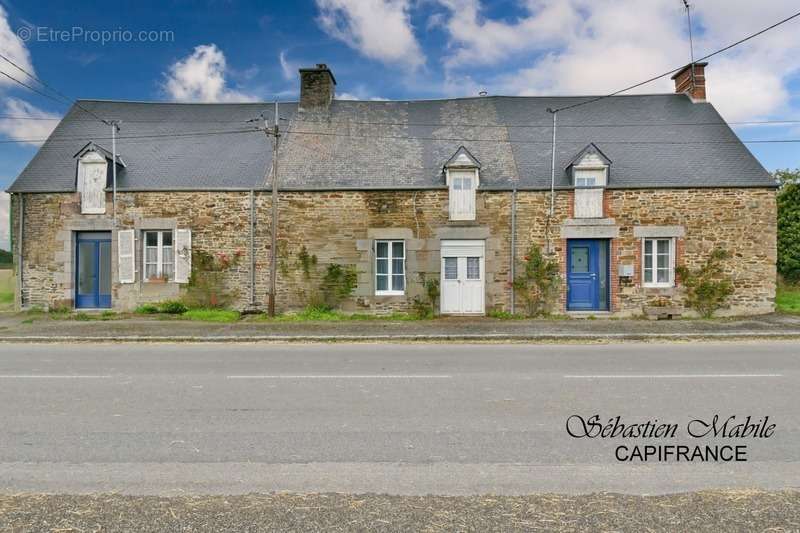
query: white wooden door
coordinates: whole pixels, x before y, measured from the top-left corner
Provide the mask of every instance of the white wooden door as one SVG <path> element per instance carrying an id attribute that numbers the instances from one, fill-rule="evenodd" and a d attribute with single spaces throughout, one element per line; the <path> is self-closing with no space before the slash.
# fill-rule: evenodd
<path id="1" fill-rule="evenodd" d="M 441 242 L 441 314 L 484 314 L 485 276 L 484 241 L 467 240 Z"/>

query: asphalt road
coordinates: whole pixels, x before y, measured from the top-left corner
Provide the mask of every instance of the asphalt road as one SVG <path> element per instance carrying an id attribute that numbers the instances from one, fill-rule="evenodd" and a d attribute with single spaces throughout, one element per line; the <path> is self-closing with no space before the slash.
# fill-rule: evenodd
<path id="1" fill-rule="evenodd" d="M 29 345 L 0 344 L 0 491 L 73 492 L 117 491 L 133 494 L 247 493 L 286 490 L 306 492 L 376 492 L 408 495 L 607 491 L 648 494 L 712 488 L 754 487 L 768 489 L 800 487 L 800 344 L 791 342 L 567 345 L 358 344 L 260 345 L 103 344 Z M 618 445 L 746 445 L 747 462 L 621 462 L 614 459 Z M 606 420 L 619 415 L 624 423 L 653 421 L 679 424 L 675 439 L 577 439 L 567 435 L 566 420 L 574 414 Z M 715 415 L 770 419 L 776 426 L 770 438 L 693 439 L 685 433 L 691 419 L 709 420 Z"/>

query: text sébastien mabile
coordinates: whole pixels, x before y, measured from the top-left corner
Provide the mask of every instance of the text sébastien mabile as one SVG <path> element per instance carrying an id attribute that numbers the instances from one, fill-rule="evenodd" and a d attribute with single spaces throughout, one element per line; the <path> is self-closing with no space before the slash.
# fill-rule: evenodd
<path id="1" fill-rule="evenodd" d="M 646 462 L 650 461 L 663 462 L 673 461 L 680 462 L 742 462 L 748 460 L 746 441 L 768 439 L 774 435 L 776 424 L 770 423 L 768 415 L 758 419 L 750 416 L 739 418 L 735 415 L 724 417 L 717 414 L 708 419 L 690 419 L 683 427 L 676 423 L 663 423 L 655 419 L 642 422 L 627 423 L 619 416 L 604 419 L 598 414 L 585 417 L 574 413 L 566 421 L 566 431 L 572 437 L 578 439 L 659 439 L 667 441 L 684 437 L 680 432 L 681 426 L 685 431 L 686 436 L 692 439 L 724 439 L 731 443 L 694 445 L 665 443 L 639 444 L 628 442 L 616 446 L 614 453 L 617 461 L 624 462 Z"/>

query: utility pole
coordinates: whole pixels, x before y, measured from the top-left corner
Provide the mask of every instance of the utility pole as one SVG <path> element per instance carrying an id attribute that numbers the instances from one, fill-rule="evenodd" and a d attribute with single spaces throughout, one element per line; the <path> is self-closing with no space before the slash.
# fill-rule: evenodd
<path id="1" fill-rule="evenodd" d="M 686 10 L 688 28 L 688 32 L 690 48 L 690 61 L 691 69 L 690 71 L 693 88 L 695 85 L 695 74 L 694 59 L 693 44 L 692 27 L 690 11 L 690 5 L 688 0 L 682 0 Z"/>
<path id="2" fill-rule="evenodd" d="M 112 208 L 113 226 L 115 230 L 117 226 L 117 214 L 116 210 L 117 202 L 117 167 L 116 163 L 117 159 L 116 140 L 116 134 L 120 129 L 119 125 L 122 121 L 110 120 L 104 120 L 103 122 L 107 125 L 111 126 L 112 146 Z"/>
<path id="3" fill-rule="evenodd" d="M 275 101 L 274 123 L 272 128 L 270 128 L 266 117 L 263 112 L 260 119 L 262 123 L 262 130 L 268 138 L 271 137 L 273 146 L 272 160 L 271 199 L 271 247 L 270 270 L 270 287 L 268 303 L 268 313 L 271 317 L 275 316 L 275 311 L 277 280 L 277 240 L 278 218 L 278 154 L 280 134 L 279 125 L 278 102 Z M 259 119 L 252 119 L 247 122 L 255 122 Z"/>

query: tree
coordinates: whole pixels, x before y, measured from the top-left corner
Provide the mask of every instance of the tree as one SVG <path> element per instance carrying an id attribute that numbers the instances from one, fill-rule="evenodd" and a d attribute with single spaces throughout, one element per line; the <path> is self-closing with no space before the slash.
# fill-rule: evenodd
<path id="1" fill-rule="evenodd" d="M 800 282 L 800 168 L 793 171 L 785 170 L 777 170 L 774 175 L 781 185 L 777 198 L 778 216 L 777 226 L 778 236 L 778 254 L 777 265 L 778 271 L 786 281 L 794 283 Z"/>

